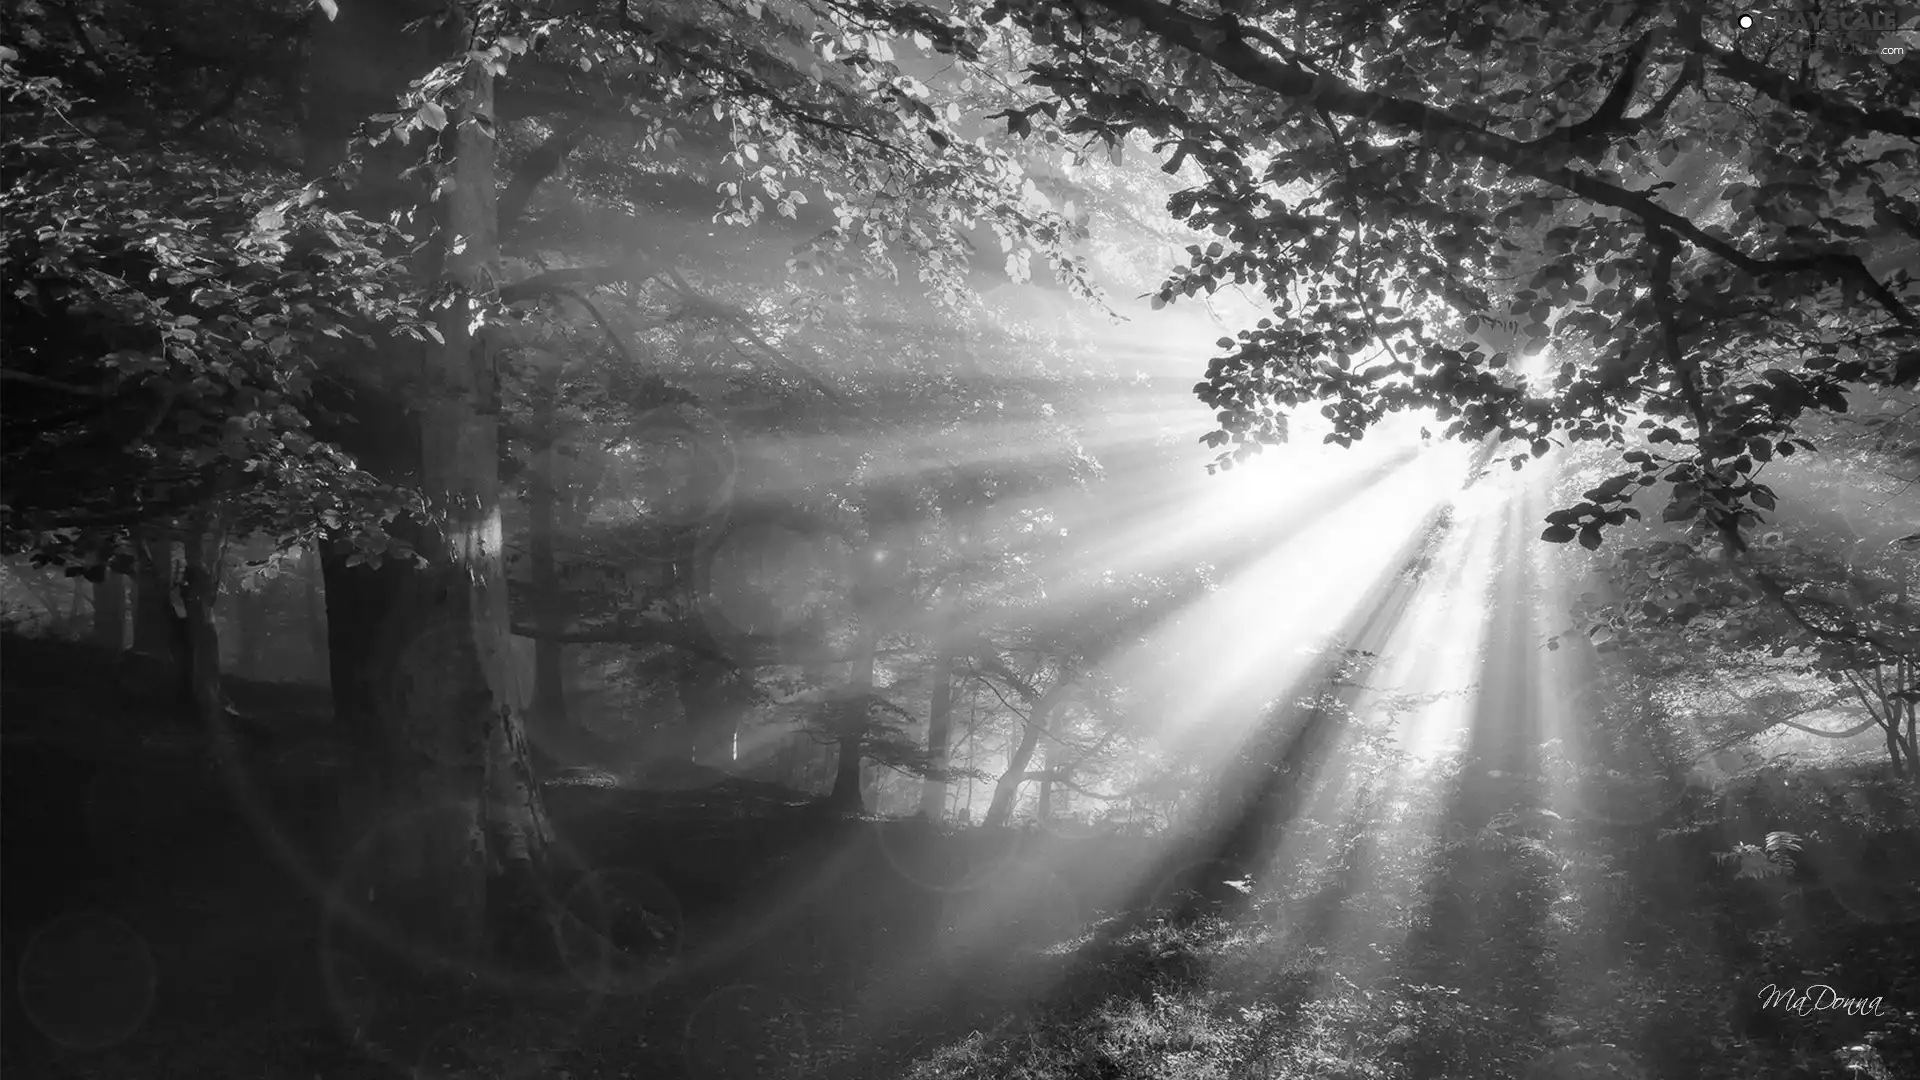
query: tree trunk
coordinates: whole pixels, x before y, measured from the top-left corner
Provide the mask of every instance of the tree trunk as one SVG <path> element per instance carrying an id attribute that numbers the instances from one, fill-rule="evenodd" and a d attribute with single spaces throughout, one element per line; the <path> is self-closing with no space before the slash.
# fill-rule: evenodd
<path id="1" fill-rule="evenodd" d="M 174 660 L 175 638 L 172 626 L 172 598 L 175 574 L 173 546 L 171 540 L 161 532 L 144 530 L 135 538 L 136 556 L 132 652 L 166 662 Z"/>
<path id="2" fill-rule="evenodd" d="M 263 672 L 262 656 L 267 634 L 267 620 L 266 599 L 261 591 L 238 588 L 232 592 L 235 620 L 240 638 L 235 673 L 242 678 L 259 679 L 270 677 L 271 673 Z"/>
<path id="3" fill-rule="evenodd" d="M 1031 708 L 1031 712 L 1023 728 L 1022 736 L 995 787 L 994 793 L 982 823 L 989 827 L 1005 826 L 1010 819 L 1021 783 L 1027 778 L 1027 769 L 1046 729 L 1051 711 L 1064 691 L 1067 682 L 1064 674 Z"/>
<path id="4" fill-rule="evenodd" d="M 561 365 L 557 358 L 543 357 L 539 364 L 535 395 L 535 444 L 528 488 L 529 532 L 528 554 L 536 625 L 554 630 L 560 591 L 554 544 L 559 486 L 555 415 Z M 529 721 L 536 733 L 565 727 L 567 719 L 564 691 L 563 644 L 543 637 L 534 641 L 534 686 Z"/>
<path id="5" fill-rule="evenodd" d="M 191 532 L 185 552 L 168 531 L 155 529 L 138 538 L 138 575 L 136 588 L 134 652 L 155 662 L 155 666 L 172 683 L 175 706 L 195 710 L 194 715 L 199 717 L 193 655 L 194 633 L 182 589 L 193 546 L 199 542 L 197 532 Z"/>
<path id="6" fill-rule="evenodd" d="M 495 354 L 484 328 L 476 334 L 461 295 L 491 290 L 497 263 L 492 74 L 476 58 L 449 96 L 440 144 L 451 182 L 432 205 L 440 226 L 422 277 L 456 286 L 455 301 L 437 312 L 440 343 L 397 345 L 366 370 L 353 423 L 337 436 L 378 475 L 419 488 L 433 509 L 427 520 L 401 518 L 389 530 L 425 558 L 424 568 L 391 559 L 357 563 L 349 540 L 330 540 L 324 554 L 330 661 L 336 710 L 356 759 L 346 817 L 356 839 L 350 897 L 369 904 L 378 925 L 432 966 L 469 967 L 487 952 L 514 954 L 552 964 L 558 945 L 539 891 L 551 833 L 529 758 L 518 687 L 512 683 L 498 464 L 499 393 Z M 451 24 L 441 33 L 399 34 L 398 23 L 431 11 L 407 4 L 341 5 L 337 22 L 314 24 L 308 166 L 323 163 L 360 103 L 396 90 L 421 68 L 418 55 L 457 55 L 466 28 Z M 401 202 L 392 176 L 370 168 L 362 202 Z M 414 381 L 419 396 L 401 401 L 396 382 Z"/>
<path id="7" fill-rule="evenodd" d="M 948 773 L 950 766 L 953 691 L 952 674 L 956 659 L 950 640 L 943 640 L 938 647 L 932 674 L 933 683 L 930 696 L 928 742 L 928 775 L 923 782 L 919 813 L 930 821 L 940 821 L 944 818 L 949 786 Z"/>
<path id="8" fill-rule="evenodd" d="M 555 547 L 563 509 L 570 520 L 576 516 L 558 444 L 557 403 L 563 364 L 557 357 L 542 357 L 537 370 L 533 456 L 527 491 L 529 526 L 528 557 L 534 625 L 554 631 L 561 623 L 562 588 Z M 606 742 L 580 726 L 568 712 L 565 691 L 565 644 L 547 637 L 534 638 L 533 693 L 526 723 L 538 758 L 574 764 L 584 760 L 602 760 L 613 752 Z"/>
<path id="9" fill-rule="evenodd" d="M 837 812 L 860 815 L 866 811 L 862 787 L 864 751 L 871 717 L 870 699 L 874 681 L 874 666 L 878 632 L 870 620 L 863 620 L 856 642 L 848 679 L 845 707 L 837 718 L 840 728 L 833 786 L 827 798 L 827 805 Z"/>
<path id="10" fill-rule="evenodd" d="M 104 579 L 93 585 L 93 620 L 91 638 L 95 645 L 119 653 L 125 646 L 126 579 L 121 575 L 109 572 Z"/>
<path id="11" fill-rule="evenodd" d="M 220 643 L 214 614 L 222 583 L 222 571 L 228 531 L 226 499 L 217 499 L 201 513 L 184 548 L 179 585 L 179 629 L 185 647 L 184 668 L 195 719 L 211 733 L 224 731 L 227 704 L 221 677 Z"/>
<path id="12" fill-rule="evenodd" d="M 310 670 L 318 682 L 329 682 L 328 618 L 323 590 L 324 573 L 320 553 L 311 549 L 304 552 L 301 561 L 301 570 L 305 611 L 304 620 L 309 650 Z"/>
<path id="13" fill-rule="evenodd" d="M 75 637 L 84 602 L 89 592 L 87 585 L 82 578 L 77 576 L 71 579 L 69 607 L 59 629 L 62 637 Z"/>

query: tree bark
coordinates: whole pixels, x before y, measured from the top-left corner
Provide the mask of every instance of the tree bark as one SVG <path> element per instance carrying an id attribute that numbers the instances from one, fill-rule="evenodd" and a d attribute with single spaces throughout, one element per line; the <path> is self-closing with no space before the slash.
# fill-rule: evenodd
<path id="1" fill-rule="evenodd" d="M 69 605 L 59 630 L 62 637 L 72 636 L 76 633 L 84 600 L 88 594 L 87 584 L 79 577 L 71 578 Z"/>
<path id="2" fill-rule="evenodd" d="M 309 549 L 301 557 L 301 571 L 305 609 L 304 622 L 309 650 L 310 670 L 318 681 L 325 683 L 329 680 L 328 620 L 323 589 L 324 574 L 320 552 Z"/>
<path id="3" fill-rule="evenodd" d="M 236 661 L 236 675 L 248 679 L 270 678 L 272 674 L 264 671 L 262 660 L 267 632 L 267 614 L 265 597 L 260 591 L 238 588 L 232 591 L 234 616 L 240 638 Z"/>
<path id="4" fill-rule="evenodd" d="M 565 690 L 565 644 L 557 634 L 564 626 L 562 586 L 555 545 L 563 509 L 570 519 L 576 517 L 559 446 L 557 405 L 563 361 L 557 356 L 541 356 L 536 373 L 534 433 L 527 491 L 529 527 L 528 556 L 534 624 L 551 635 L 534 638 L 533 691 L 526 724 L 539 761 L 562 761 L 571 764 L 603 758 L 611 751 L 603 741 L 578 724 L 568 711 Z"/>
<path id="5" fill-rule="evenodd" d="M 184 667 L 195 718 L 210 734 L 225 730 L 226 699 L 222 682 L 220 647 L 215 613 L 222 582 L 222 571 L 229 527 L 226 499 L 218 498 L 198 515 L 184 549 L 179 584 L 179 629 L 185 645 Z"/>
<path id="6" fill-rule="evenodd" d="M 929 708 L 928 753 L 929 774 L 923 782 L 920 805 L 920 815 L 935 822 L 944 820 L 948 795 L 952 729 L 953 671 L 956 659 L 949 632 L 939 644 L 932 673 L 932 685 Z"/>
<path id="7" fill-rule="evenodd" d="M 1035 816 L 1040 823 L 1045 824 L 1051 821 L 1053 816 L 1053 795 L 1055 774 L 1052 760 L 1053 754 L 1051 748 L 1042 750 L 1042 767 Z"/>
<path id="8" fill-rule="evenodd" d="M 989 827 L 1005 826 L 1010 819 L 1021 783 L 1027 778 L 1027 771 L 1040 739 L 1044 735 L 1053 709 L 1063 695 L 1068 682 L 1064 673 L 1031 707 L 1031 711 L 1023 727 L 1022 736 L 1008 762 L 1006 769 L 996 783 L 994 793 L 982 823 Z"/>
<path id="9" fill-rule="evenodd" d="M 383 479 L 416 486 L 432 508 L 424 520 L 403 516 L 389 531 L 424 557 L 424 568 L 389 558 L 369 566 L 346 538 L 330 539 L 323 550 L 330 661 L 336 711 L 356 760 L 345 816 L 356 842 L 351 900 L 368 902 L 376 922 L 435 966 L 470 967 L 486 954 L 508 954 L 550 965 L 558 957 L 553 921 L 539 897 L 552 834 L 531 765 L 519 689 L 512 680 L 498 457 L 500 399 L 496 356 L 484 326 L 476 332 L 466 298 L 492 290 L 498 261 L 492 75 L 481 61 L 470 59 L 449 98 L 439 146 L 452 183 L 432 205 L 439 228 L 421 268 L 423 279 L 455 286 L 454 300 L 436 313 L 441 342 L 398 346 L 361 374 L 354 419 L 337 437 Z M 397 91 L 422 68 L 420 40 L 432 37 L 427 62 L 459 54 L 466 27 L 448 26 L 442 34 L 401 34 L 397 25 L 426 12 L 413 4 L 341 5 L 338 21 L 315 24 L 308 164 L 323 163 L 360 104 Z M 372 169 L 358 199 L 383 214 L 407 201 L 393 176 Z M 401 399 L 400 382 L 412 382 L 417 396 Z"/>
<path id="10" fill-rule="evenodd" d="M 95 645 L 119 653 L 125 646 L 126 579 L 122 575 L 109 572 L 104 579 L 93 585 L 93 619 L 91 639 Z"/>
<path id="11" fill-rule="evenodd" d="M 175 574 L 173 543 L 161 530 L 144 530 L 135 538 L 136 556 L 132 652 L 169 663 L 174 659 L 175 637 L 172 626 L 172 598 Z"/>
<path id="12" fill-rule="evenodd" d="M 173 527 L 151 529 L 137 538 L 138 549 L 133 651 L 153 661 L 172 684 L 174 704 L 199 716 L 193 654 L 194 634 L 183 588 L 189 564 L 199 540 L 197 523 L 187 524 L 188 542 L 182 545 L 174 539 Z"/>
<path id="13" fill-rule="evenodd" d="M 857 815 L 866 812 L 863 788 L 863 761 L 871 714 L 870 698 L 873 690 L 875 654 L 877 649 L 878 630 L 870 619 L 863 619 L 858 632 L 846 690 L 847 699 L 837 721 L 841 725 L 838 738 L 834 782 L 827 799 L 828 807 L 838 812 Z"/>
<path id="14" fill-rule="evenodd" d="M 948 793 L 952 738 L 953 675 L 956 658 L 955 640 L 962 611 L 960 602 L 965 583 L 961 574 L 955 573 L 942 589 L 935 621 L 937 637 L 930 695 L 927 752 L 928 774 L 922 784 L 919 814 L 931 822 L 944 820 Z M 950 548 L 957 552 L 965 551 L 961 530 L 948 525 Z"/>

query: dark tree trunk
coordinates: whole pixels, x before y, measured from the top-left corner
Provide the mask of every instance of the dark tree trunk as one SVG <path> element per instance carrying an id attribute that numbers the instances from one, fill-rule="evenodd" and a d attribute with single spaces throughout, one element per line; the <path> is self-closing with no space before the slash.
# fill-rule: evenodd
<path id="1" fill-rule="evenodd" d="M 390 342 L 375 363 L 360 365 L 350 409 L 356 422 L 331 433 L 378 475 L 422 490 L 436 511 L 431 522 L 401 518 L 388 530 L 424 556 L 426 567 L 392 559 L 348 565 L 355 552 L 344 539 L 329 540 L 324 553 L 330 665 L 337 715 L 356 759 L 345 815 L 355 847 L 347 894 L 420 959 L 465 968 L 487 953 L 519 955 L 550 965 L 558 960 L 554 927 L 540 890 L 552 836 L 530 761 L 521 706 L 513 692 L 500 499 L 498 361 L 485 328 L 475 332 L 463 303 L 438 312 L 438 343 Z M 422 280 L 480 293 L 490 288 L 498 262 L 492 74 L 475 60 L 442 99 L 449 117 L 439 138 L 451 185 L 430 205 L 400 179 L 396 161 L 374 154 L 354 192 L 356 208 L 383 216 L 414 201 L 439 217 L 438 242 L 426 249 L 420 268 Z M 403 33 L 402 25 L 439 7 L 407 2 L 341 5 L 337 21 L 315 20 L 306 134 L 310 172 L 332 165 L 347 134 L 369 113 L 385 111 L 408 80 L 444 57 L 460 55 L 465 29 L 456 18 L 437 31 Z M 402 395 L 406 385 L 431 388 L 414 399 Z"/>
<path id="2" fill-rule="evenodd" d="M 932 684 L 929 701 L 927 754 L 928 774 L 922 785 L 919 814 L 931 822 L 944 820 L 948 795 L 952 739 L 953 673 L 957 658 L 955 646 L 963 580 L 957 575 L 942 588 L 936 620 L 935 660 L 931 674 Z M 949 535 L 958 536 L 957 529 Z"/>
<path id="3" fill-rule="evenodd" d="M 264 672 L 262 662 L 268 624 L 265 595 L 258 591 L 237 587 L 232 593 L 235 620 L 240 638 L 235 673 L 243 678 L 256 679 L 271 677 L 271 673 Z"/>
<path id="4" fill-rule="evenodd" d="M 863 773 L 864 752 L 871 720 L 870 702 L 874 681 L 874 666 L 878 633 L 869 621 L 860 627 L 851 664 L 846 691 L 847 699 L 837 720 L 840 725 L 833 785 L 826 804 L 835 811 L 848 814 L 864 814 Z"/>
<path id="5" fill-rule="evenodd" d="M 328 618 L 323 588 L 324 575 L 320 553 L 309 549 L 302 555 L 301 570 L 305 610 L 303 622 L 306 630 L 309 653 L 310 671 L 317 680 L 324 683 L 329 681 L 329 648 Z"/>
<path id="6" fill-rule="evenodd" d="M 956 659 L 950 643 L 943 641 L 935 658 L 929 706 L 928 759 L 929 774 L 923 782 L 919 813 L 930 821 L 944 820 L 948 796 L 952 727 L 952 711 L 953 697 L 952 675 Z"/>
<path id="7" fill-rule="evenodd" d="M 186 552 L 177 551 L 171 532 L 154 529 L 139 538 L 136 581 L 134 652 L 152 662 L 172 682 L 174 704 L 181 709 L 196 709 L 196 695 L 192 627 L 182 589 L 196 537 L 191 537 Z"/>
<path id="8" fill-rule="evenodd" d="M 196 719 L 211 733 L 225 731 L 226 701 L 221 678 L 220 644 L 214 615 L 222 584 L 223 559 L 227 540 L 228 524 L 224 499 L 216 501 L 199 515 L 184 551 L 180 575 L 178 633 L 185 650 L 183 666 L 188 684 L 187 693 Z"/>
<path id="9" fill-rule="evenodd" d="M 144 531 L 136 539 L 136 553 L 132 652 L 170 664 L 175 658 L 175 635 L 172 627 L 175 571 L 172 541 L 159 531 Z"/>
<path id="10" fill-rule="evenodd" d="M 125 646 L 126 577 L 109 572 L 103 580 L 93 585 L 93 619 L 91 638 L 95 645 L 119 653 Z"/>

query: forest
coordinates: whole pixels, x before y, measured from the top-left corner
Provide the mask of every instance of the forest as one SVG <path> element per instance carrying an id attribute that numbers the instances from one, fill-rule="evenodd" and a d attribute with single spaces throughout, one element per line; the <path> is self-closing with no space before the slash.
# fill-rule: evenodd
<path id="1" fill-rule="evenodd" d="M 748 0 L 0 0 L 0 1068 L 16 1077 L 523 1080 L 1893 1080 L 1920 1075 L 1920 10 L 1853 0 Z"/>

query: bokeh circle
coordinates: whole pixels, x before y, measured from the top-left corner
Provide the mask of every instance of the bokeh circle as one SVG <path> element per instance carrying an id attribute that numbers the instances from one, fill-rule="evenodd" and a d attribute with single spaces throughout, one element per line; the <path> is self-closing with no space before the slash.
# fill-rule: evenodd
<path id="1" fill-rule="evenodd" d="M 585 989 L 609 996 L 635 996 L 658 986 L 673 970 L 683 945 L 684 918 L 678 898 L 658 876 L 639 866 L 586 871 L 573 885 L 561 906 L 560 942 L 563 960 L 572 977 Z"/>
<path id="2" fill-rule="evenodd" d="M 630 506 L 638 518 L 660 526 L 687 527 L 707 523 L 725 513 L 732 501 L 738 466 L 734 445 L 726 427 L 706 411 L 688 403 L 651 409 L 634 418 L 625 428 L 613 450 L 620 478 L 628 489 Z"/>
<path id="3" fill-rule="evenodd" d="M 803 630 L 815 611 L 843 595 L 851 578 L 850 551 L 842 541 L 796 522 L 770 521 L 743 524 L 726 530 L 702 560 L 702 611 L 729 634 L 753 638 L 782 638 Z"/>
<path id="4" fill-rule="evenodd" d="M 735 982 L 708 995 L 691 1010 L 683 1030 L 682 1053 L 692 1080 L 756 1080 L 802 1076 L 807 1072 L 811 1054 L 811 1038 L 804 1020 L 789 998 L 765 986 Z"/>
<path id="5" fill-rule="evenodd" d="M 50 1040 L 69 1049 L 103 1050 L 130 1039 L 145 1023 L 156 1002 L 159 969 L 145 936 L 120 919 L 96 911 L 61 915 L 34 932 L 21 955 L 16 992 L 26 1018 Z"/>

